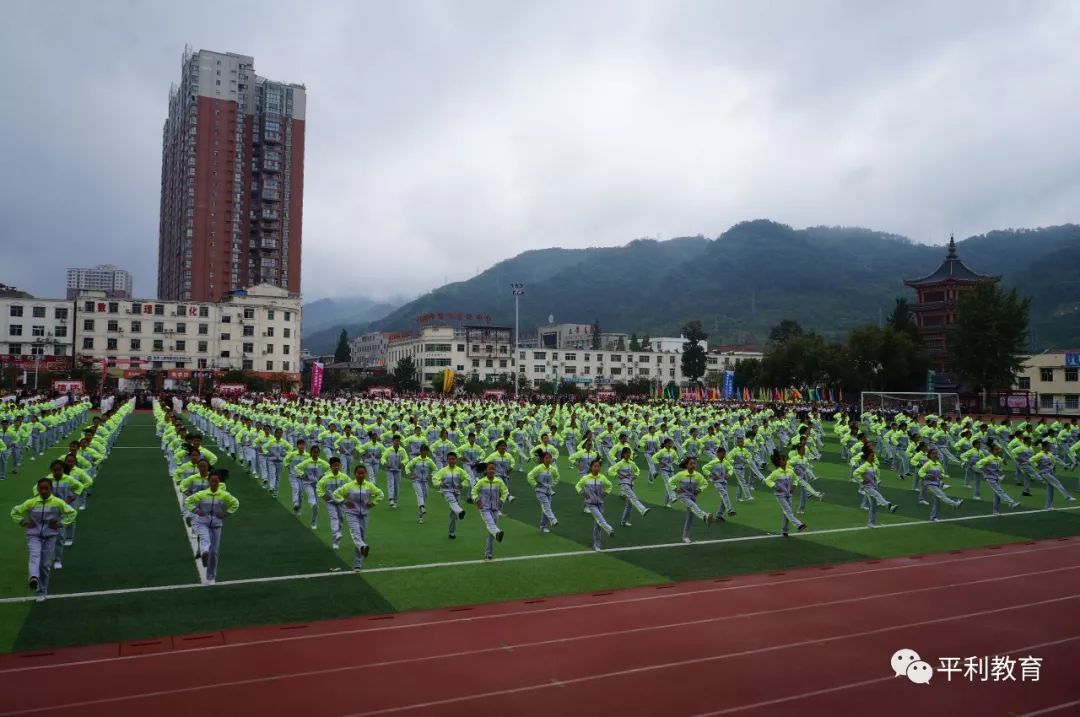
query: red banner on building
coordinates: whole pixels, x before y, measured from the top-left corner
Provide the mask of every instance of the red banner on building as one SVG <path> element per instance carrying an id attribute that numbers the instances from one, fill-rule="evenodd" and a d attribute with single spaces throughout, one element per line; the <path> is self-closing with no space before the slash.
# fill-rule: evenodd
<path id="1" fill-rule="evenodd" d="M 391 398 L 393 394 L 393 389 L 390 387 L 369 387 L 367 390 L 367 395 L 371 397 Z"/>
<path id="2" fill-rule="evenodd" d="M 167 371 L 166 376 L 168 379 L 187 380 L 192 377 L 192 371 L 187 369 L 173 369 Z"/>
<path id="3" fill-rule="evenodd" d="M 324 371 L 324 364 L 320 362 L 313 362 L 311 366 L 311 395 L 316 397 L 320 395 L 322 390 Z"/>
<path id="4" fill-rule="evenodd" d="M 504 399 L 507 395 L 507 391 L 504 389 L 484 389 L 483 394 L 484 398 L 491 399 Z"/>
<path id="5" fill-rule="evenodd" d="M 72 392 L 73 394 L 80 395 L 85 393 L 84 382 L 81 380 L 54 380 L 52 383 L 53 390 L 60 393 Z"/>

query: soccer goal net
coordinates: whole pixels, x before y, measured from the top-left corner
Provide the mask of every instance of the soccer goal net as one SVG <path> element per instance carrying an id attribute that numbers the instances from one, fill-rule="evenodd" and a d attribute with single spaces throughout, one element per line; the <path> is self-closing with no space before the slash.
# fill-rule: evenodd
<path id="1" fill-rule="evenodd" d="M 876 412 L 891 413 L 902 412 L 914 416 L 924 416 L 930 414 L 941 416 L 961 416 L 959 396 L 955 393 L 907 392 L 861 392 L 861 412 Z"/>

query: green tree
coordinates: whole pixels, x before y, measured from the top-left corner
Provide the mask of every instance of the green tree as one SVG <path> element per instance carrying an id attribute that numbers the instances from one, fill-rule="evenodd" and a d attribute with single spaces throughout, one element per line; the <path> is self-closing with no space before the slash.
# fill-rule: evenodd
<path id="1" fill-rule="evenodd" d="M 417 368 L 414 361 L 411 357 L 404 357 L 398 361 L 392 373 L 395 391 L 400 392 L 408 392 L 418 390 L 420 385 L 417 376 Z"/>
<path id="2" fill-rule="evenodd" d="M 724 371 L 714 370 L 712 371 L 707 371 L 704 378 L 704 384 L 710 388 L 722 388 L 724 381 Z"/>
<path id="3" fill-rule="evenodd" d="M 894 308 L 887 321 L 887 325 L 892 328 L 907 334 L 913 338 L 918 340 L 918 329 L 915 323 L 912 309 L 907 299 L 902 297 L 896 297 Z"/>
<path id="4" fill-rule="evenodd" d="M 640 351 L 652 351 L 651 339 L 648 334 L 644 334 L 640 341 Z"/>
<path id="5" fill-rule="evenodd" d="M 632 333 L 630 338 L 629 351 L 636 352 L 641 350 L 640 344 L 636 333 Z"/>
<path id="6" fill-rule="evenodd" d="M 953 367 L 976 387 L 986 390 L 1012 386 L 1019 372 L 1028 346 L 1030 298 L 1020 296 L 1015 288 L 1006 293 L 997 283 L 984 282 L 959 295 L 957 321 L 947 332 L 946 341 Z"/>
<path id="7" fill-rule="evenodd" d="M 814 385 L 829 385 L 834 381 L 836 365 L 834 361 L 835 353 L 826 342 L 822 336 L 814 332 L 804 333 L 800 331 L 779 342 L 770 343 L 761 364 L 760 380 L 763 385 L 781 388 Z"/>
<path id="8" fill-rule="evenodd" d="M 335 363 L 348 362 L 350 358 L 349 338 L 346 330 L 342 329 L 340 333 L 337 346 L 335 350 L 334 357 Z"/>
<path id="9" fill-rule="evenodd" d="M 761 378 L 762 370 L 762 360 L 756 359 L 745 359 L 735 364 L 734 371 L 734 385 L 739 388 L 746 387 L 752 388 L 764 385 Z"/>
<path id="10" fill-rule="evenodd" d="M 697 383 L 706 372 L 707 360 L 705 349 L 701 346 L 701 342 L 707 339 L 707 335 L 704 331 L 700 321 L 692 320 L 682 327 L 681 334 L 685 341 L 684 347 L 681 356 L 681 366 L 683 375 L 693 383 Z"/>
<path id="11" fill-rule="evenodd" d="M 912 391 L 920 389 L 925 379 L 927 360 L 921 344 L 905 330 L 889 326 L 882 327 L 867 325 L 852 330 L 845 341 L 843 361 L 847 374 L 841 377 L 843 385 L 851 391 L 864 390 Z"/>
<path id="12" fill-rule="evenodd" d="M 595 318 L 592 328 L 591 350 L 597 350 L 601 349 L 601 330 L 598 318 Z"/>
<path id="13" fill-rule="evenodd" d="M 437 393 L 442 393 L 443 391 L 445 376 L 447 369 L 443 369 L 443 370 L 435 374 L 432 378 L 430 382 L 433 391 Z"/>
<path id="14" fill-rule="evenodd" d="M 629 380 L 625 384 L 627 395 L 632 395 L 647 396 L 653 393 L 653 385 L 651 380 L 645 377 L 637 377 Z"/>
<path id="15" fill-rule="evenodd" d="M 464 383 L 462 387 L 463 392 L 472 396 L 477 396 L 481 394 L 484 388 L 484 385 L 479 378 L 477 374 L 469 374 L 468 378 Z"/>
<path id="16" fill-rule="evenodd" d="M 791 339 L 804 333 L 800 324 L 794 320 L 784 319 L 771 329 L 769 335 L 769 344 L 778 345 L 786 343 Z"/>
<path id="17" fill-rule="evenodd" d="M 627 350 L 626 347 L 626 343 L 623 337 L 620 335 L 616 343 L 615 350 L 619 351 L 623 351 Z"/>

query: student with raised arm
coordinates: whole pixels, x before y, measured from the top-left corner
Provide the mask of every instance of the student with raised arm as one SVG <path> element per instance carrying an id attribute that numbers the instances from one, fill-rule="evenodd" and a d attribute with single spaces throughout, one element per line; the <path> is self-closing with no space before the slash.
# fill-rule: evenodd
<path id="1" fill-rule="evenodd" d="M 791 505 L 792 488 L 800 484 L 799 479 L 792 468 L 787 465 L 787 457 L 778 451 L 774 451 L 771 459 L 775 469 L 764 479 L 765 485 L 773 490 L 774 495 L 781 510 L 781 533 L 784 537 L 788 537 L 789 525 L 794 524 L 799 532 L 803 531 L 808 527 L 794 515 Z M 821 500 L 825 495 L 811 488 L 807 488 L 811 495 Z"/>
<path id="2" fill-rule="evenodd" d="M 1003 449 L 1000 443 L 990 443 L 990 454 L 978 460 L 973 469 L 980 474 L 993 493 L 992 504 L 992 515 L 999 515 L 1002 501 L 1006 503 L 1010 509 L 1016 509 L 1020 503 L 1006 493 L 1002 485 L 1004 475 L 1003 460 Z"/>

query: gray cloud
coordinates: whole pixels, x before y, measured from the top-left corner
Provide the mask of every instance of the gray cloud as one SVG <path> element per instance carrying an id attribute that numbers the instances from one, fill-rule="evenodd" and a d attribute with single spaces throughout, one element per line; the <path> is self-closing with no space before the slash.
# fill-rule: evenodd
<path id="1" fill-rule="evenodd" d="M 423 291 L 529 248 L 622 244 L 638 236 L 715 235 L 742 218 L 769 217 L 799 226 L 822 223 L 870 226 L 930 241 L 1008 226 L 1036 226 L 1075 220 L 1080 198 L 1080 142 L 1078 138 L 1080 6 L 1071 2 L 749 3 L 590 2 L 218 3 L 59 2 L 8 2 L 0 35 L 0 66 L 7 98 L 0 106 L 0 279 L 42 295 L 59 295 L 65 266 L 110 262 L 133 270 L 139 295 L 152 296 L 155 287 L 161 132 L 169 84 L 178 78 L 183 45 L 251 54 L 265 77 L 306 83 L 309 90 L 304 232 L 304 293 L 309 298 L 363 293 L 376 296 Z"/>

